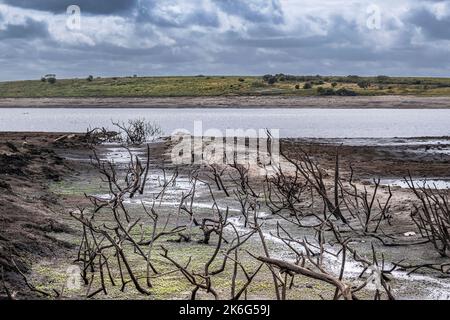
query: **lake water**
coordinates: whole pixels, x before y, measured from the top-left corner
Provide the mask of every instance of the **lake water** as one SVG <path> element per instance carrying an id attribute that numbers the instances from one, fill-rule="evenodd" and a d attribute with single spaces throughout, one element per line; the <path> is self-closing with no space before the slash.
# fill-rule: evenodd
<path id="1" fill-rule="evenodd" d="M 0 131 L 76 132 L 85 132 L 88 127 L 103 127 L 112 128 L 111 120 L 125 122 L 129 119 L 142 118 L 158 123 L 166 135 L 182 129 L 194 133 L 194 121 L 201 121 L 201 130 L 197 124 L 197 129 L 204 133 L 209 129 L 217 129 L 225 133 L 225 129 L 280 129 L 280 137 L 333 138 L 364 138 L 440 136 L 450 136 L 450 109 L 287 109 L 69 109 L 32 109 L 7 108 L 0 110 Z"/>

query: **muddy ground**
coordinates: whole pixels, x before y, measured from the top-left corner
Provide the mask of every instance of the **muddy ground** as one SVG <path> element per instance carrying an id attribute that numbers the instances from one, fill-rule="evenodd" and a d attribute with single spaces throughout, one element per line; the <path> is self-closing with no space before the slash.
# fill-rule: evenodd
<path id="1" fill-rule="evenodd" d="M 163 97 L 159 98 L 155 97 L 141 98 L 6 98 L 0 100 L 0 108 L 6 108 L 10 107 L 19 108 L 131 108 L 176 108 L 265 108 L 363 108 L 390 108 L 412 109 L 419 108 L 423 109 L 436 108 L 450 108 L 450 99 L 446 97 L 389 96 L 366 96 L 344 97 L 305 97 L 283 96 L 220 96 L 218 97 Z"/>
<path id="2" fill-rule="evenodd" d="M 68 214 L 82 207 L 90 207 L 85 194 L 108 194 L 107 188 L 90 162 L 92 153 L 82 136 L 77 135 L 55 142 L 62 134 L 10 133 L 0 133 L 0 264 L 5 271 L 5 285 L 16 298 L 47 298 L 30 290 L 17 270 L 18 267 L 36 288 L 49 292 L 54 289 L 60 291 L 67 279 L 67 269 L 74 264 L 81 228 Z M 283 140 L 281 144 L 284 152 L 295 159 L 300 150 L 305 150 L 326 169 L 334 168 L 336 147 L 340 145 L 340 156 L 343 176 L 348 176 L 350 164 L 354 169 L 357 184 L 370 187 L 370 180 L 377 177 L 401 180 L 409 172 L 416 178 L 430 177 L 443 180 L 449 180 L 449 151 L 450 142 L 448 138 L 430 139 L 424 138 L 380 141 L 294 140 Z M 400 298 L 411 299 L 415 298 L 448 299 L 450 295 L 450 281 L 436 274 L 423 274 L 413 279 L 404 273 L 398 273 L 394 284 Z M 413 197 L 409 190 L 393 186 L 393 225 L 385 229 L 386 233 L 402 242 L 421 240 L 417 234 L 412 238 L 403 236 L 409 232 L 418 232 L 409 217 Z M 411 263 L 425 262 L 441 263 L 445 261 L 436 254 L 430 244 L 383 248 L 392 261 L 406 260 Z M 190 287 L 182 277 L 172 275 L 155 279 L 152 299 L 189 299 Z M 174 169 L 169 160 L 170 141 L 159 141 L 151 144 L 151 170 L 149 187 L 152 191 L 146 197 L 158 192 L 158 176 L 163 165 L 169 172 Z M 197 243 L 184 244 L 171 241 L 163 243 L 170 248 L 174 256 L 182 260 L 190 256 L 194 257 L 193 267 L 200 267 L 203 258 L 215 248 Z M 297 283 L 287 298 L 296 299 L 314 299 L 329 298 L 333 291 L 317 282 L 304 279 Z M 188 181 L 187 175 L 191 168 L 185 167 L 180 172 L 180 176 L 160 207 L 161 214 L 166 215 L 176 210 L 178 199 L 185 189 Z M 126 166 L 129 154 L 115 144 L 97 146 L 97 151 L 101 159 L 112 159 L 120 166 Z M 249 291 L 249 298 L 259 298 L 274 299 L 267 269 L 259 277 Z M 124 293 L 112 288 L 108 296 L 97 296 L 97 298 L 143 298 L 131 289 Z M 208 194 L 200 192 L 198 200 L 199 215 L 208 215 Z M 227 274 L 217 280 L 218 289 L 226 299 L 229 286 Z M 84 298 L 86 289 L 65 292 L 65 298 Z M 139 215 L 143 215 L 142 209 L 138 209 L 139 201 L 146 198 L 140 198 L 127 204 Z M 269 244 L 270 249 L 283 257 L 281 245 L 275 241 Z M 268 237 L 277 220 L 268 217 L 266 227 Z M 160 259 L 156 258 L 159 269 L 170 272 L 169 266 Z M 362 250 L 368 250 L 369 238 L 358 241 Z M 250 241 L 247 249 L 258 251 L 258 242 Z M 231 208 L 236 205 L 225 199 L 218 199 Z M 145 150 L 138 148 L 131 151 L 142 155 Z M 388 196 L 387 187 L 383 187 L 383 195 Z M 239 214 L 232 217 L 239 224 Z M 6 294 L 3 287 L 1 293 L 4 298 Z"/>

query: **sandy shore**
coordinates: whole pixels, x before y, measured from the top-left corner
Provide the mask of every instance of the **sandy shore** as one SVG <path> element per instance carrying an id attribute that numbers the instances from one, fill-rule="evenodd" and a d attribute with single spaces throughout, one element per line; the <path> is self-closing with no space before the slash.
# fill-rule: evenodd
<path id="1" fill-rule="evenodd" d="M 450 97 L 444 97 L 390 96 L 367 96 L 345 97 L 305 97 L 283 96 L 225 96 L 223 97 L 181 97 L 141 98 L 14 98 L 0 99 L 0 108 L 118 108 L 231 108 L 235 107 L 244 108 L 354 108 L 396 108 L 400 109 L 437 108 L 441 109 L 450 108 Z"/>

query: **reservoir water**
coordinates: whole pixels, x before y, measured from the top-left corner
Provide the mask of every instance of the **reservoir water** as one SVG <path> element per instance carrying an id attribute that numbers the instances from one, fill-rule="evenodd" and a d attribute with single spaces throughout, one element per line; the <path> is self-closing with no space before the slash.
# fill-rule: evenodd
<path id="1" fill-rule="evenodd" d="M 84 132 L 90 127 L 102 127 L 113 128 L 111 121 L 117 121 L 126 122 L 130 119 L 143 118 L 158 123 L 163 130 L 164 134 L 169 135 L 175 131 L 184 130 L 194 133 L 194 123 L 201 124 L 201 130 L 216 129 L 222 131 L 225 135 L 225 129 L 280 129 L 280 137 L 331 138 L 353 138 L 430 137 L 450 136 L 450 109 L 287 109 L 178 109 L 174 108 L 156 109 L 84 109 L 64 108 L 58 109 L 48 108 L 5 108 L 0 110 L 0 131 L 74 132 Z"/>

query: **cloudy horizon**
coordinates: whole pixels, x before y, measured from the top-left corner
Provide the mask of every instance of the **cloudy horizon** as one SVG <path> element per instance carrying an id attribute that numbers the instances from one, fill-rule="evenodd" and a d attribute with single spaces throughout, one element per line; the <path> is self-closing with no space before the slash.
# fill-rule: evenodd
<path id="1" fill-rule="evenodd" d="M 270 73 L 344 75 L 436 76 L 445 77 L 450 76 L 450 0 L 401 0 L 397 1 L 377 0 L 368 1 L 314 0 L 201 0 L 192 1 L 172 0 L 0 0 L 0 81 L 38 78 L 45 74 L 54 73 L 60 78 L 95 76 L 154 76 L 177 75 L 259 75 Z M 69 5 L 77 5 L 81 10 L 80 23 L 66 12 Z"/>

